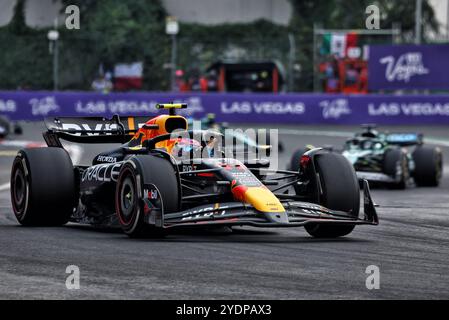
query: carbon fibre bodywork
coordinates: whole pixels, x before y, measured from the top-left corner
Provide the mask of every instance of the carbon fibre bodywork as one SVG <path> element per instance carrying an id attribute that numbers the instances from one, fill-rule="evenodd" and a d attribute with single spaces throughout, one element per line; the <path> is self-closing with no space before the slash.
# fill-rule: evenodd
<path id="1" fill-rule="evenodd" d="M 171 116 L 162 120 L 148 121 L 144 126 L 136 126 L 136 119 L 114 117 L 113 119 L 88 118 L 47 120 L 48 131 L 43 136 L 50 147 L 63 147 L 58 139 L 65 139 L 73 142 L 88 143 L 124 142 L 121 147 L 96 156 L 91 166 L 75 166 L 78 188 L 79 204 L 71 217 L 71 221 L 99 226 L 118 226 L 116 209 L 117 201 L 115 197 L 118 181 L 122 168 L 126 165 L 136 168 L 142 165 L 138 160 L 143 157 L 157 157 L 171 163 L 176 173 L 178 184 L 178 199 L 163 199 L 158 187 L 143 174 L 137 174 L 138 185 L 136 193 L 146 224 L 163 229 L 171 229 L 176 227 L 222 225 L 246 225 L 260 227 L 298 227 L 313 224 L 356 225 L 363 224 L 378 225 L 378 219 L 374 204 L 371 198 L 368 182 L 364 181 L 364 216 L 360 218 L 352 212 L 332 210 L 321 205 L 322 190 L 320 178 L 315 167 L 315 158 L 327 152 L 321 149 L 315 149 L 307 152 L 308 164 L 298 171 L 271 170 L 267 161 L 260 159 L 253 162 L 241 162 L 235 159 L 227 158 L 217 151 L 213 157 L 209 152 L 205 157 L 177 158 L 165 148 L 157 147 L 173 138 L 172 133 L 160 134 L 144 134 L 149 138 L 141 139 L 140 130 L 158 130 Z M 203 137 L 220 134 L 216 132 L 204 131 L 184 131 L 192 139 L 197 138 L 196 143 L 204 151 L 209 140 L 203 141 Z M 164 205 L 168 201 L 175 201 L 180 204 L 178 212 L 165 212 Z M 136 137 L 140 137 L 138 145 L 131 143 Z M 151 171 L 152 167 L 143 169 Z M 108 124 L 108 130 L 103 129 Z"/>

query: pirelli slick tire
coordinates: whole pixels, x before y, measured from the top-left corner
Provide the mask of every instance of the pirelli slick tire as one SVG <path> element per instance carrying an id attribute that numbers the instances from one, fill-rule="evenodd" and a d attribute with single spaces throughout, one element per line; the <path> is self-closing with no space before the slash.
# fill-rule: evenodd
<path id="1" fill-rule="evenodd" d="M 77 201 L 75 175 L 71 159 L 66 151 L 61 148 L 50 148 L 44 148 L 26 149 L 19 151 L 13 163 L 11 174 L 11 200 L 14 213 L 19 223 L 26 226 L 59 226 L 67 223 L 73 211 Z"/>
<path id="2" fill-rule="evenodd" d="M 4 116 L 0 116 L 0 138 L 5 138 L 10 132 L 10 124 L 9 120 L 5 117 Z"/>
<path id="3" fill-rule="evenodd" d="M 407 156 L 401 149 L 397 148 L 398 149 L 393 149 L 387 150 L 384 156 L 384 160 L 383 167 L 384 173 L 394 178 L 400 175 L 399 182 L 389 185 L 393 189 L 398 189 L 402 190 L 407 188 L 407 182 L 409 178 L 409 170 Z M 400 170 L 400 172 L 397 171 Z"/>
<path id="4" fill-rule="evenodd" d="M 165 236 L 165 229 L 145 223 L 143 196 L 144 184 L 153 184 L 158 190 L 164 213 L 178 212 L 180 208 L 180 188 L 177 174 L 171 162 L 163 157 L 148 155 L 139 155 L 132 158 L 122 166 L 118 179 L 115 196 L 115 200 L 116 212 L 122 229 L 129 237 L 136 238 L 157 238 Z"/>
<path id="5" fill-rule="evenodd" d="M 415 149 L 412 155 L 415 165 L 415 169 L 413 173 L 413 177 L 415 182 L 417 186 L 422 187 L 437 187 L 439 184 L 442 176 L 443 166 L 443 159 L 441 150 L 439 148 L 435 148 L 420 146 Z"/>
<path id="6" fill-rule="evenodd" d="M 322 191 L 320 204 L 330 209 L 348 212 L 355 218 L 357 218 L 360 210 L 360 190 L 357 177 L 353 167 L 344 156 L 334 153 L 325 153 L 316 155 L 315 161 Z M 353 231 L 355 225 L 337 225 L 315 224 L 309 224 L 304 227 L 308 233 L 314 237 L 321 238 L 333 238 L 347 235 Z"/>

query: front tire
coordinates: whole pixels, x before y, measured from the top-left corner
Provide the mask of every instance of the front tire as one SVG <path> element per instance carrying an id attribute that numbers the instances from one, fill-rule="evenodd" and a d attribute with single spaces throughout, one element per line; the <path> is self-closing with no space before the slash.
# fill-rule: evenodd
<path id="1" fill-rule="evenodd" d="M 23 149 L 19 152 L 13 163 L 11 174 L 11 200 L 14 213 L 19 223 L 26 226 L 59 226 L 67 223 L 71 215 L 76 204 L 77 196 L 76 198 L 75 175 L 73 165 L 68 153 L 63 148 L 50 148 Z"/>
<path id="2" fill-rule="evenodd" d="M 390 186 L 395 189 L 403 190 L 407 188 L 407 182 L 409 178 L 408 160 L 406 154 L 400 149 L 391 149 L 387 150 L 384 156 L 384 173 L 392 177 L 396 178 L 398 175 L 398 170 L 400 170 L 400 180 L 396 183 Z"/>
<path id="3" fill-rule="evenodd" d="M 156 238 L 163 237 L 165 233 L 164 229 L 148 224 L 144 220 L 143 188 L 145 184 L 152 184 L 157 187 L 163 210 L 164 213 L 178 212 L 180 208 L 180 191 L 177 174 L 173 166 L 169 160 L 158 156 L 145 155 L 143 156 L 135 156 L 121 168 L 117 184 L 115 198 L 116 210 L 122 230 L 129 236 L 133 238 Z"/>
<path id="4" fill-rule="evenodd" d="M 333 153 L 325 153 L 316 155 L 316 165 L 322 190 L 322 195 L 320 200 L 320 204 L 330 209 L 340 211 L 349 212 L 354 218 L 358 217 L 360 206 L 360 190 L 358 180 L 355 172 L 351 164 L 342 155 Z M 304 227 L 308 233 L 314 237 L 319 238 L 334 238 L 347 235 L 353 231 L 355 225 L 337 225 L 315 224 L 309 224 Z"/>

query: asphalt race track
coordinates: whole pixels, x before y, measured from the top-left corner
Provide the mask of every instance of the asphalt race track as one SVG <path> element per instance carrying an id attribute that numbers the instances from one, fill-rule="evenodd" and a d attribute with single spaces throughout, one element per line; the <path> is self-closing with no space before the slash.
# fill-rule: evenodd
<path id="1" fill-rule="evenodd" d="M 171 235 L 162 240 L 132 240 L 117 231 L 100 231 L 74 224 L 59 228 L 25 228 L 18 225 L 11 210 L 8 184 L 10 168 L 15 148 L 0 148 L 0 299 L 250 299 L 449 299 L 449 169 L 440 188 L 411 188 L 405 191 L 373 190 L 373 198 L 379 205 L 380 226 L 358 226 L 350 236 L 336 240 L 314 240 L 302 229 L 270 229 L 236 228 L 231 232 L 184 232 Z M 280 155 L 281 168 L 285 165 L 293 149 L 308 143 L 319 145 L 330 144 L 341 145 L 345 134 L 354 128 L 325 126 L 321 127 L 283 127 L 280 132 L 286 151 Z M 449 131 L 447 127 L 404 128 L 404 130 L 420 130 L 441 146 L 449 166 Z M 67 265 L 77 265 L 80 269 L 80 290 L 68 290 L 65 286 Z M 380 289 L 368 290 L 365 284 L 367 276 L 366 267 L 374 264 L 380 268 Z M 41 135 L 42 125 L 30 124 L 24 127 L 25 135 L 19 139 L 42 141 Z M 106 148 L 92 145 L 83 151 L 82 161 L 88 163 L 92 155 Z"/>

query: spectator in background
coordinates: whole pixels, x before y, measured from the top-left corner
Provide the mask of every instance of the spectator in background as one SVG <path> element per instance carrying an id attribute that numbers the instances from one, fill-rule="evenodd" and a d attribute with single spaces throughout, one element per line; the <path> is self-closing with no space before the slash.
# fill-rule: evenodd
<path id="1" fill-rule="evenodd" d="M 214 70 L 212 70 L 208 73 L 207 78 L 207 91 L 218 91 L 218 76 L 216 71 Z"/>
<path id="2" fill-rule="evenodd" d="M 206 77 L 205 76 L 201 76 L 199 80 L 200 88 L 202 92 L 207 92 L 208 90 L 208 81 Z"/>
<path id="3" fill-rule="evenodd" d="M 105 75 L 101 75 L 96 79 L 93 81 L 91 86 L 93 90 L 100 93 L 107 94 L 111 92 L 113 88 L 112 77 L 111 73 L 107 72 Z"/>

